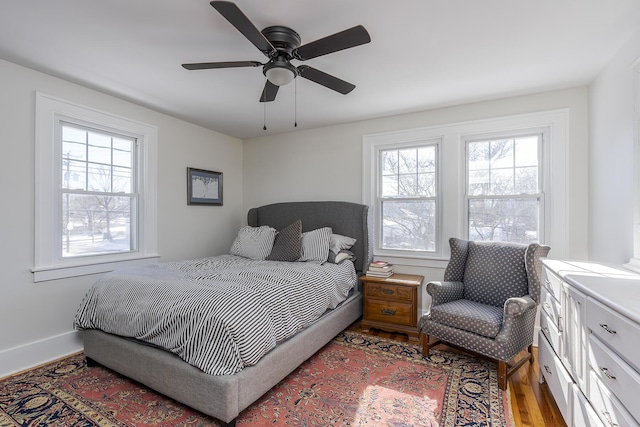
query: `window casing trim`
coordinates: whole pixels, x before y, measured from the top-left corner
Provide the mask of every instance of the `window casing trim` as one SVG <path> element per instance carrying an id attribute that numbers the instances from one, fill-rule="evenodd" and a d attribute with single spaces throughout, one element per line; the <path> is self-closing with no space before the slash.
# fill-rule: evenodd
<path id="1" fill-rule="evenodd" d="M 109 271 L 121 266 L 157 259 L 157 215 L 156 211 L 157 199 L 157 127 L 76 104 L 41 93 L 36 91 L 35 144 L 35 202 L 34 265 L 32 269 L 34 282 L 50 280 Z M 133 252 L 60 259 L 57 249 L 60 219 L 57 212 L 57 198 L 60 193 L 60 176 L 54 168 L 60 167 L 59 143 L 54 143 L 60 121 L 76 123 L 127 135 L 134 135 L 138 140 L 138 180 L 139 203 L 137 215 L 138 229 L 138 250 Z"/>
<path id="2" fill-rule="evenodd" d="M 398 257 L 408 260 L 440 259 L 442 255 L 441 235 L 442 205 L 439 199 L 442 194 L 441 166 L 442 160 L 442 135 L 429 129 L 411 129 L 402 131 L 373 135 L 364 135 L 363 140 L 363 203 L 373 207 L 373 221 L 374 225 L 373 240 L 374 255 L 389 258 Z M 414 148 L 429 145 L 436 145 L 436 224 L 436 251 L 409 251 L 382 249 L 381 244 L 381 238 L 380 233 L 382 229 L 381 221 L 382 197 L 380 197 L 380 152 L 392 149 Z"/>
<path id="3" fill-rule="evenodd" d="M 569 169 L 569 108 L 552 110 L 499 117 L 418 128 L 363 135 L 363 157 L 362 202 L 372 207 L 374 217 L 377 217 L 374 189 L 376 152 L 374 148 L 379 145 L 436 137 L 442 137 L 440 157 L 440 185 L 442 220 L 440 234 L 442 253 L 440 257 L 435 256 L 423 257 L 418 261 L 413 257 L 409 257 L 398 254 L 391 256 L 379 253 L 374 245 L 374 256 L 382 256 L 389 261 L 404 265 L 445 265 L 449 257 L 449 248 L 447 242 L 450 237 L 464 237 L 466 222 L 463 204 L 465 200 L 465 165 L 464 140 L 467 136 L 482 135 L 508 131 L 513 134 L 519 130 L 530 130 L 536 128 L 549 128 L 545 162 L 547 196 L 544 210 L 546 235 L 543 242 L 552 246 L 555 259 L 567 256 L 569 231 L 568 190 L 567 170 Z"/>

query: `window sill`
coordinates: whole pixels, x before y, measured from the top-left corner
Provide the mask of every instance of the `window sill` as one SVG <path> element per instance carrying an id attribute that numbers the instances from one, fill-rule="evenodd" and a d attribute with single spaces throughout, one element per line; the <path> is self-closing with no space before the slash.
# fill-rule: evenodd
<path id="1" fill-rule="evenodd" d="M 71 265 L 37 268 L 32 269 L 34 283 L 62 279 L 73 277 L 109 272 L 118 268 L 140 266 L 158 262 L 160 255 L 150 255 L 131 259 L 89 264 L 77 265 Z"/>
<path id="2" fill-rule="evenodd" d="M 429 257 L 420 257 L 402 256 L 379 253 L 374 253 L 374 259 L 382 259 L 396 265 L 410 266 L 432 268 L 446 268 L 449 261 L 449 258 Z"/>

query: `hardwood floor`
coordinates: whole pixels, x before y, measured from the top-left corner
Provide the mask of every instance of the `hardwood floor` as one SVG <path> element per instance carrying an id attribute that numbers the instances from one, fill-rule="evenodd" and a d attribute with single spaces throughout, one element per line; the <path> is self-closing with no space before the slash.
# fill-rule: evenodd
<path id="1" fill-rule="evenodd" d="M 515 427 L 539 427 L 543 426 L 556 427 L 567 427 L 548 389 L 547 384 L 539 384 L 540 373 L 537 361 L 537 348 L 534 346 L 534 363 L 525 365 L 511 376 L 509 380 L 509 390 Z M 403 342 L 408 342 L 408 337 L 403 334 L 390 333 L 371 328 L 367 334 L 396 340 Z M 348 329 L 363 333 L 357 321 Z"/>

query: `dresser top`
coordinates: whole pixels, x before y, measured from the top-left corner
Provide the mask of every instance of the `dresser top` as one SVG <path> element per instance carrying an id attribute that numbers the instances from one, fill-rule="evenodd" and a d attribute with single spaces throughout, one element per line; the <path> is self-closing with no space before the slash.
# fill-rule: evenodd
<path id="1" fill-rule="evenodd" d="M 546 259 L 542 262 L 564 280 L 580 291 L 595 298 L 634 321 L 640 323 L 640 275 L 620 267 L 597 263 L 582 261 L 563 261 Z"/>

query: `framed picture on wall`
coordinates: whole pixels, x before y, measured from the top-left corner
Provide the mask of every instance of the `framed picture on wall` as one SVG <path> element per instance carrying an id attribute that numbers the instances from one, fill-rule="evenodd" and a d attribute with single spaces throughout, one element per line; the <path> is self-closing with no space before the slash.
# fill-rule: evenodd
<path id="1" fill-rule="evenodd" d="M 192 168 L 187 168 L 187 205 L 223 205 L 223 186 L 222 173 L 218 172 Z"/>

